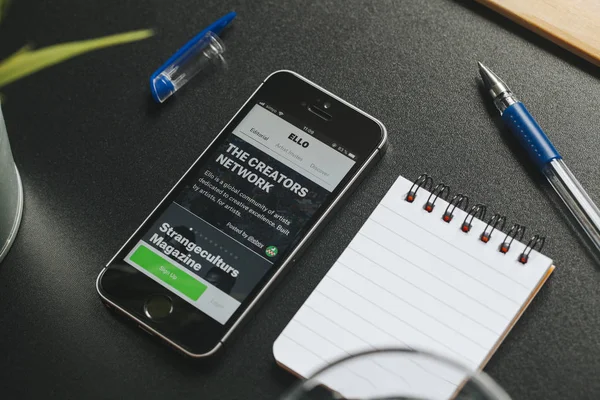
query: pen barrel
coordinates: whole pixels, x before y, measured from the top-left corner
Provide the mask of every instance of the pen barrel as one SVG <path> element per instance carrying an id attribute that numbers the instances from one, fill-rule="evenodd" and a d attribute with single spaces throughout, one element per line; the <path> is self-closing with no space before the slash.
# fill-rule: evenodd
<path id="1" fill-rule="evenodd" d="M 548 138 L 526 108 L 521 102 L 517 102 L 504 110 L 502 117 L 505 123 L 517 138 L 528 153 L 530 157 L 536 164 L 541 170 L 551 161 L 557 159 L 561 159 L 561 157 Z"/>
<path id="2" fill-rule="evenodd" d="M 596 248 L 600 251 L 600 211 L 583 188 L 579 182 L 571 172 L 562 159 L 554 159 L 541 170 L 576 219 L 579 224 L 589 237 Z"/>

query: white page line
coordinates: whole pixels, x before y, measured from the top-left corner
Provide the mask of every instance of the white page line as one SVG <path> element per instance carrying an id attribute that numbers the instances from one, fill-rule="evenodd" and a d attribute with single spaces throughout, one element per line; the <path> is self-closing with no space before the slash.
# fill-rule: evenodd
<path id="1" fill-rule="evenodd" d="M 350 332 L 353 336 L 365 341 L 377 348 L 402 347 L 411 350 L 416 349 L 394 335 L 396 335 L 395 329 L 389 330 L 391 324 L 372 321 L 372 319 L 364 316 L 370 314 L 365 314 L 356 309 L 351 309 L 324 293 L 335 293 L 338 298 L 349 298 L 342 292 L 337 293 L 331 289 L 319 284 L 304 304 L 303 308 L 306 307 L 314 310 L 336 326 L 343 326 L 345 330 Z M 429 341 L 427 346 L 422 343 L 417 343 L 420 349 L 421 347 L 438 354 L 445 354 L 448 352 L 440 345 L 433 346 Z M 455 386 L 465 378 L 460 377 L 458 380 L 454 374 L 452 374 L 446 378 L 435 371 L 428 371 L 429 373 L 442 379 L 448 382 L 454 382 Z M 312 321 L 320 330 L 327 334 L 328 330 L 322 322 Z M 302 309 L 300 309 L 293 320 L 301 318 L 302 313 Z M 338 268 L 337 264 L 332 268 Z M 478 365 L 471 368 L 477 368 Z"/>
<path id="2" fill-rule="evenodd" d="M 369 325 L 374 328 L 378 331 L 386 335 L 403 346 L 411 350 L 415 350 L 412 347 L 394 335 L 381 328 L 367 320 L 359 314 L 348 308 L 343 305 L 332 298 L 328 296 L 324 293 L 320 291 L 313 292 L 316 293 L 326 298 L 333 303 L 359 318 Z"/>
<path id="3" fill-rule="evenodd" d="M 383 325 L 405 337 L 408 343 L 427 343 L 439 347 L 439 351 L 446 353 L 453 348 L 469 360 L 473 361 L 482 359 L 486 349 L 494 343 L 492 339 L 496 336 L 480 332 L 478 327 L 473 327 L 475 333 L 480 334 L 469 338 L 472 333 L 466 330 L 452 329 L 446 325 L 451 322 L 446 318 L 435 319 L 406 304 L 387 292 L 370 282 L 353 273 L 348 272 L 342 265 L 337 265 L 335 270 L 330 272 L 325 285 L 326 290 L 338 293 L 347 300 L 344 304 L 351 308 L 355 308 L 361 312 L 371 314 L 369 318 L 374 323 Z M 480 344 L 487 342 L 487 346 Z M 391 314 L 396 318 L 390 318 Z"/>
<path id="4" fill-rule="evenodd" d="M 464 275 L 442 263 L 436 258 L 413 246 L 402 238 L 392 235 L 369 219 L 360 235 L 356 235 L 350 247 L 361 253 L 370 255 L 374 260 L 383 264 L 428 291 L 438 291 L 443 297 L 447 297 L 453 301 L 463 296 L 462 293 L 466 293 L 475 298 L 481 303 L 510 319 L 519 308 L 522 303 L 516 303 L 488 288 L 469 276 Z M 440 279 L 459 291 L 448 292 L 445 286 L 441 287 Z M 479 306 L 478 302 L 473 304 L 475 308 Z M 404 270 L 398 267 L 404 265 Z M 410 264 L 403 261 L 408 260 Z M 435 275 L 436 279 L 430 277 Z M 507 295 L 513 293 L 508 291 Z M 450 297 L 451 293 L 455 297 Z"/>
<path id="5" fill-rule="evenodd" d="M 552 262 L 548 257 L 534 250 L 530 255 L 529 260 L 526 267 L 517 261 L 516 257 L 499 254 L 498 248 L 505 239 L 505 233 L 500 230 L 496 230 L 491 240 L 486 244 L 470 235 L 461 231 L 458 226 L 468 214 L 460 208 L 455 209 L 455 219 L 449 224 L 439 222 L 448 203 L 443 198 L 439 198 L 438 205 L 432 213 L 428 213 L 419 206 L 404 201 L 404 196 L 413 182 L 399 176 L 397 181 L 383 199 L 380 204 L 388 207 L 429 231 L 434 232 L 477 259 L 486 261 L 495 268 L 512 277 L 524 285 L 526 289 L 522 293 L 516 300 L 521 304 L 525 301 L 530 294 L 529 290 L 539 282 L 540 274 L 546 272 Z M 386 224 L 387 218 L 382 212 L 399 219 L 400 217 L 385 209 L 381 208 L 370 216 L 375 217 L 379 214 L 378 220 Z M 525 250 L 526 245 L 520 241 L 515 240 L 511 248 L 511 254 L 519 254 Z M 472 224 L 475 232 L 482 232 L 487 224 L 480 219 L 474 218 Z M 456 256 L 460 256 L 459 251 L 454 254 L 441 254 L 437 252 L 440 257 L 451 259 Z M 429 235 L 424 232 L 419 241 Z M 502 291 L 511 292 L 499 286 Z M 481 268 L 476 276 L 486 268 Z M 510 310 L 512 315 L 517 310 Z M 425 197 L 431 193 L 426 191 Z M 500 277 L 504 280 L 509 280 L 505 277 Z"/>
<path id="6" fill-rule="evenodd" d="M 300 343 L 299 343 L 293 338 L 289 336 L 282 333 L 282 336 L 294 343 L 298 346 L 301 347 L 318 358 L 322 360 L 325 364 L 323 366 L 330 364 L 331 362 L 330 360 L 326 360 L 316 353 Z M 347 370 L 358 378 L 367 382 L 370 386 L 374 387 L 374 384 L 368 379 L 355 373 L 355 372 L 346 367 L 345 369 Z"/>
<path id="7" fill-rule="evenodd" d="M 439 257 L 431 253 L 426 249 L 419 246 L 404 237 L 399 235 L 385 226 L 376 221 L 372 219 L 368 219 L 371 221 L 381 226 L 396 236 L 400 237 L 409 243 L 427 253 L 433 257 L 437 259 L 442 263 L 446 265 L 459 272 L 460 274 L 465 276 L 476 281 L 487 288 L 516 305 L 521 304 L 505 294 L 489 285 L 474 277 L 466 273 L 459 268 Z M 369 237 L 359 232 L 359 234 L 372 241 L 378 245 L 384 247 L 375 242 Z M 393 253 L 402 258 L 399 254 L 395 252 L 390 249 L 386 249 Z M 422 269 L 421 267 L 417 266 L 418 268 Z"/>
<path id="8" fill-rule="evenodd" d="M 446 243 L 458 251 L 480 263 L 495 272 L 506 277 L 508 279 L 514 283 L 526 289 L 529 289 L 529 287 L 521 282 L 517 281 L 511 276 L 502 272 L 501 270 L 497 269 L 480 259 L 473 256 L 473 255 L 466 252 L 460 248 L 455 246 L 450 242 L 439 236 L 435 233 L 426 229 L 407 218 L 384 204 L 379 204 L 382 206 L 411 224 L 420 229 L 426 232 L 432 236 Z M 380 225 L 399 236 L 403 237 L 393 230 L 386 226 L 371 218 L 369 219 L 376 223 Z M 427 251 L 427 250 L 413 243 L 417 247 L 421 248 L 422 250 Z M 431 255 L 441 260 L 441 258 L 431 253 Z M 456 269 L 458 267 L 452 266 Z M 466 273 L 461 270 L 461 272 Z"/>
<path id="9" fill-rule="evenodd" d="M 402 280 L 423 293 L 439 301 L 466 317 L 479 324 L 497 335 L 498 333 L 476 320 L 471 318 L 469 315 L 464 313 L 440 299 L 436 296 L 420 287 L 405 279 L 390 269 L 373 260 L 362 253 L 349 246 L 347 249 L 357 254 Z M 438 278 L 434 275 L 422 270 L 426 274 L 436 279 L 449 288 L 461 294 L 490 311 L 491 312 L 502 318 L 502 322 L 508 323 L 510 320 L 502 314 L 482 303 L 477 299 L 469 295 L 450 285 L 446 282 Z M 407 263 L 418 268 L 418 266 L 401 257 L 396 255 Z M 344 265 L 339 259 L 337 262 Z"/>
<path id="10" fill-rule="evenodd" d="M 391 339 L 395 346 L 399 345 L 410 350 L 417 350 L 412 345 L 396 336 L 396 332 L 392 330 L 390 331 L 386 326 L 382 326 L 378 323 L 375 323 L 365 317 L 359 312 L 349 308 L 325 293 L 319 285 L 307 300 L 305 305 L 316 302 L 322 304 L 323 301 L 327 301 L 346 312 L 352 315 L 361 321 L 360 324 L 356 323 L 347 329 L 354 329 L 355 326 L 361 326 L 361 332 L 367 326 Z M 444 347 L 436 342 L 436 346 L 440 348 L 439 350 L 435 350 L 434 353 L 445 353 L 446 351 Z M 334 320 L 340 314 L 332 314 L 329 319 Z M 468 361 L 462 355 L 458 361 Z M 431 351 L 432 346 L 424 346 Z M 419 347 L 424 347 L 422 343 Z M 323 299 L 319 300 L 320 295 Z M 363 325 L 362 326 L 363 322 L 367 324 Z"/>
<path id="11" fill-rule="evenodd" d="M 316 309 L 305 303 L 306 308 L 319 315 L 331 323 L 337 326 L 344 331 L 353 336 L 363 343 L 368 347 L 372 349 L 378 349 L 378 347 L 372 345 L 352 332 L 348 330 L 343 326 L 332 320 L 327 316 L 323 314 Z M 440 375 L 434 373 L 425 369 L 417 362 L 413 360 L 409 360 L 416 366 L 425 372 L 445 381 L 451 384 L 455 384 L 453 382 Z M 317 332 L 313 331 L 320 336 Z M 408 346 L 404 346 L 408 349 Z"/>
<path id="12" fill-rule="evenodd" d="M 348 270 L 366 280 L 390 294 L 404 303 L 416 309 L 426 315 L 432 318 L 460 335 L 477 344 L 484 349 L 488 347 L 479 343 L 459 332 L 449 325 L 441 321 L 432 315 L 418 307 L 410 303 L 396 294 L 382 286 L 376 282 L 370 279 L 342 262 L 338 260 L 337 262 Z M 431 297 L 467 318 L 478 325 L 485 329 L 490 333 L 494 335 L 499 335 L 499 333 L 495 332 L 488 327 L 482 324 L 448 305 L 444 302 L 438 299 L 432 295 L 426 292 L 419 288 L 416 288 L 423 293 Z"/>
<path id="13" fill-rule="evenodd" d="M 325 279 L 330 280 L 343 287 L 347 290 L 353 293 L 367 302 L 373 305 L 378 308 L 391 317 L 399 321 L 408 326 L 414 330 L 445 348 L 449 351 L 458 356 L 462 358 L 466 358 L 473 363 L 477 363 L 476 360 L 469 359 L 465 356 L 460 354 L 446 344 L 439 341 L 428 334 L 418 329 L 406 321 L 399 317 L 391 313 L 387 310 L 383 308 L 378 304 L 362 296 L 355 292 L 350 288 L 337 281 L 331 277 L 325 275 Z"/>
<path id="14" fill-rule="evenodd" d="M 323 336 L 318 332 L 313 329 L 298 319 L 294 319 L 294 321 L 321 338 L 328 343 L 336 348 L 340 350 L 347 355 L 352 355 L 342 348 L 336 343 Z M 395 371 L 390 370 L 382 365 L 375 361 L 371 361 L 382 369 L 388 372 L 395 377 L 400 379 L 408 384 L 408 382 L 402 375 L 397 375 Z M 372 346 L 368 346 L 372 348 Z M 453 382 L 448 382 L 451 383 Z"/>

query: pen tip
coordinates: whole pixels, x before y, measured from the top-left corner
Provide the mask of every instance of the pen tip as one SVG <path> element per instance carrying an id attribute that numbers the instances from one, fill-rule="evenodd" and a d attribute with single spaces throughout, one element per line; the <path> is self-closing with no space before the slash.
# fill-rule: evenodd
<path id="1" fill-rule="evenodd" d="M 493 75 L 493 72 L 487 67 L 482 63 L 479 61 L 477 61 L 478 67 L 478 69 L 483 80 L 486 81 L 486 79 L 489 75 Z"/>
<path id="2" fill-rule="evenodd" d="M 493 97 L 505 91 L 509 90 L 505 83 L 493 72 L 487 67 L 485 65 L 478 61 L 479 72 L 483 81 L 484 87 L 489 90 Z"/>

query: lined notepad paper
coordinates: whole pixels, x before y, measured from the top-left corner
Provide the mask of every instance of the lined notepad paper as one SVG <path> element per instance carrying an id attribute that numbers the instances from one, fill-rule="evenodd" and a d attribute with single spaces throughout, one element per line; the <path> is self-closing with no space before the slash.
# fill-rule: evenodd
<path id="1" fill-rule="evenodd" d="M 536 251 L 532 252 L 526 265 L 516 260 L 526 246 L 515 240 L 506 255 L 497 250 L 507 234 L 496 230 L 487 244 L 478 239 L 487 224 L 474 218 L 470 233 L 461 232 L 460 227 L 467 213 L 457 208 L 451 223 L 445 223 L 441 219 L 448 203 L 439 198 L 431 214 L 422 209 L 430 193 L 420 189 L 413 204 L 404 200 L 413 183 L 400 176 L 352 241 L 274 343 L 274 355 L 279 365 L 300 376 L 308 377 L 317 370 L 337 359 L 360 351 L 394 346 L 427 350 L 453 359 L 475 371 L 483 367 L 553 270 L 552 260 Z M 343 394 L 350 386 L 355 394 L 358 385 L 367 398 L 371 389 L 386 384 L 386 380 L 393 379 L 396 386 L 400 380 L 410 385 L 420 380 L 427 382 L 431 392 L 426 395 L 433 399 L 449 399 L 462 383 L 464 376 L 436 370 L 436 366 L 394 365 L 384 369 L 374 364 L 374 369 L 367 371 L 346 369 L 336 376 L 328 376 L 325 385 Z"/>

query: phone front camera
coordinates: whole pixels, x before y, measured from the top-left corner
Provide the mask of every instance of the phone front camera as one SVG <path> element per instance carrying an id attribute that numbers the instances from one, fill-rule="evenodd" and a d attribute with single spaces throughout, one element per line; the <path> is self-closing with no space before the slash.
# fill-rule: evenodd
<path id="1" fill-rule="evenodd" d="M 329 102 L 325 102 L 323 105 L 323 106 L 325 109 L 329 109 L 331 107 L 331 103 Z"/>

